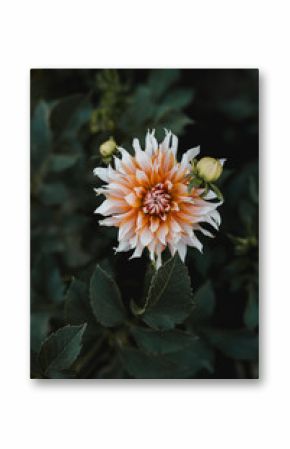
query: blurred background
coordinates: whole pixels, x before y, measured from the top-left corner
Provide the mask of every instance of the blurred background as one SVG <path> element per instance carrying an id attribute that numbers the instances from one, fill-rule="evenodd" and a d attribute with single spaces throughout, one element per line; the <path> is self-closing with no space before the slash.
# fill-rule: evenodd
<path id="1" fill-rule="evenodd" d="M 97 262 L 112 273 L 120 288 L 125 303 L 139 296 L 147 263 L 146 255 L 139 260 L 128 261 L 128 253 L 113 255 L 113 247 L 116 243 L 116 232 L 114 228 L 99 227 L 93 212 L 102 199 L 96 198 L 93 188 L 100 186 L 100 181 L 92 175 L 93 167 L 104 164 L 98 147 L 110 137 L 130 151 L 133 137 L 139 137 L 142 143 L 148 128 L 155 128 L 158 139 L 164 138 L 163 128 L 171 129 L 179 138 L 179 156 L 189 148 L 200 144 L 202 156 L 227 158 L 224 172 L 218 183 L 226 201 L 220 209 L 223 224 L 214 239 L 202 239 L 205 253 L 201 255 L 196 249 L 190 249 L 186 261 L 198 305 L 190 319 L 195 330 L 203 338 L 211 352 L 211 369 L 198 371 L 189 377 L 208 378 L 258 378 L 258 95 L 258 69 L 235 69 L 133 70 L 33 69 L 31 73 L 31 345 L 32 377 L 37 377 L 37 356 L 42 342 L 49 334 L 67 323 L 65 306 L 68 287 L 75 277 L 86 279 Z M 90 377 L 129 377 L 125 366 L 114 366 L 110 371 L 107 360 L 108 347 L 104 344 L 99 350 L 97 363 L 90 372 Z M 101 331 L 96 329 L 91 336 L 93 340 Z"/>

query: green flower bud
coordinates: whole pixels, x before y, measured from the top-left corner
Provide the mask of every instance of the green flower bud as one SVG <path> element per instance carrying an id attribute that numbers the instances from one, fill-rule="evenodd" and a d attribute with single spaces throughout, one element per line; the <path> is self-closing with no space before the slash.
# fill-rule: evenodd
<path id="1" fill-rule="evenodd" d="M 100 153 L 104 158 L 108 158 L 112 156 L 112 155 L 116 150 L 116 143 L 115 141 L 111 136 L 110 139 L 101 144 L 99 149 L 100 151 Z"/>
<path id="2" fill-rule="evenodd" d="M 213 182 L 217 180 L 221 175 L 222 174 L 223 166 L 220 160 L 209 157 L 205 157 L 198 161 L 196 168 L 198 174 L 204 181 L 209 182 Z"/>

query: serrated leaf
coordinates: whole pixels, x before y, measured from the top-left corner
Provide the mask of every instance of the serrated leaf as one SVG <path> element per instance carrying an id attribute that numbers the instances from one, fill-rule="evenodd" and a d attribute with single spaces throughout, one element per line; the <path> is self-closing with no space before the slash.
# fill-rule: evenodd
<path id="1" fill-rule="evenodd" d="M 175 256 L 164 264 L 153 276 L 146 301 L 145 310 L 142 318 L 150 327 L 161 330 L 171 329 L 177 324 L 182 322 L 191 312 L 193 304 L 192 292 L 189 278 L 186 266 L 181 261 L 179 257 Z"/>
<path id="2" fill-rule="evenodd" d="M 78 324 L 87 323 L 87 327 L 84 333 L 82 341 L 84 345 L 94 341 L 98 338 L 100 333 L 101 329 L 96 321 L 91 308 L 89 296 L 89 289 L 87 285 L 84 281 L 78 279 L 74 279 L 71 283 L 66 295 L 65 310 L 65 318 L 67 323 L 76 325 Z"/>
<path id="3" fill-rule="evenodd" d="M 106 327 L 112 327 L 121 324 L 126 318 L 126 312 L 121 298 L 121 294 L 117 285 L 113 279 L 98 265 L 95 270 L 91 278 L 90 285 L 90 301 L 93 312 L 98 322 L 99 322 Z"/>
<path id="4" fill-rule="evenodd" d="M 134 327 L 131 332 L 138 346 L 142 349 L 148 352 L 155 354 L 164 354 L 177 351 L 194 343 L 198 337 L 195 336 L 180 330 L 160 331 L 156 331 L 149 329 L 138 327 Z"/>
<path id="5" fill-rule="evenodd" d="M 81 343 L 83 334 L 86 328 L 86 324 L 76 326 L 65 326 L 49 336 L 43 344 L 41 348 L 39 358 L 40 364 L 45 375 L 52 378 L 54 372 L 69 369 L 78 356 L 80 352 L 82 345 Z"/>

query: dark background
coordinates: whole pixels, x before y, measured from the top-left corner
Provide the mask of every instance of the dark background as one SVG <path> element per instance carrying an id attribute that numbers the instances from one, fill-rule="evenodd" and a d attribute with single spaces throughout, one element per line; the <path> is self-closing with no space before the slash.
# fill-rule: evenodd
<path id="1" fill-rule="evenodd" d="M 134 136 L 144 139 L 147 128 L 156 128 L 157 135 L 161 137 L 163 127 L 171 129 L 179 136 L 179 154 L 196 145 L 201 145 L 201 155 L 227 158 L 223 175 L 218 184 L 226 199 L 221 209 L 222 225 L 215 239 L 204 239 L 204 255 L 191 248 L 186 259 L 194 293 L 203 285 L 210 286 L 209 300 L 197 305 L 192 321 L 197 332 L 211 348 L 214 360 L 211 372 L 200 370 L 191 377 L 212 378 L 256 378 L 258 374 L 258 88 L 258 70 L 251 69 L 128 70 L 53 70 L 33 69 L 31 74 L 31 317 L 32 377 L 38 377 L 37 356 L 43 340 L 51 333 L 67 323 L 65 305 L 68 288 L 73 277 L 87 277 L 97 262 L 113 272 L 126 305 L 132 297 L 138 299 L 143 285 L 147 259 L 128 261 L 129 253 L 113 255 L 116 238 L 116 230 L 99 227 L 93 212 L 99 202 L 92 189 L 101 184 L 92 174 L 93 167 L 103 164 L 98 149 L 100 144 L 112 135 L 120 146 L 129 148 Z M 104 343 L 98 354 L 99 363 L 90 370 L 90 377 L 129 377 L 125 366 L 107 375 L 106 362 L 108 347 Z"/>

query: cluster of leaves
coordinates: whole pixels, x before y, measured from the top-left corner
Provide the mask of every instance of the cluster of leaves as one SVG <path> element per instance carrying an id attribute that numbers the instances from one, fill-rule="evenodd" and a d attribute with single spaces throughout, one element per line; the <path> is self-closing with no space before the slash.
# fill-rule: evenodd
<path id="1" fill-rule="evenodd" d="M 175 70 L 151 70 L 137 83 L 138 71 L 64 71 L 32 71 L 31 78 L 32 107 L 31 130 L 31 377 L 38 378 L 175 378 L 257 377 L 258 336 L 257 235 L 257 177 L 256 164 L 250 163 L 237 175 L 235 170 L 225 170 L 221 182 L 226 199 L 222 214 L 224 218 L 224 229 L 215 240 L 206 243 L 203 256 L 195 250 L 190 251 L 185 265 L 176 257 L 168 260 L 158 272 L 146 268 L 148 264 L 146 257 L 140 260 L 128 261 L 128 254 L 113 255 L 112 249 L 116 241 L 116 230 L 98 226 L 94 212 L 96 200 L 92 189 L 99 182 L 92 175 L 92 168 L 102 162 L 97 147 L 112 134 L 120 146 L 128 146 L 133 136 L 143 138 L 147 128 L 169 128 L 181 136 L 192 122 L 186 112 L 192 103 L 195 92 L 182 84 L 182 72 Z"/>
<path id="2" fill-rule="evenodd" d="M 68 377 L 126 377 L 131 376 L 139 378 L 180 378 L 193 376 L 201 370 L 213 371 L 213 352 L 206 343 L 192 332 L 191 327 L 184 322 L 192 311 L 194 302 L 187 269 L 177 256 L 167 261 L 163 267 L 151 276 L 148 288 L 144 292 L 145 303 L 139 308 L 135 303 L 131 310 L 126 307 L 116 281 L 98 264 L 87 283 L 80 279 L 73 279 L 66 294 L 65 305 L 65 319 L 68 324 L 49 336 L 41 346 L 39 355 L 35 360 L 35 365 L 38 376 L 59 378 Z M 176 328 L 180 323 L 184 324 Z"/>

